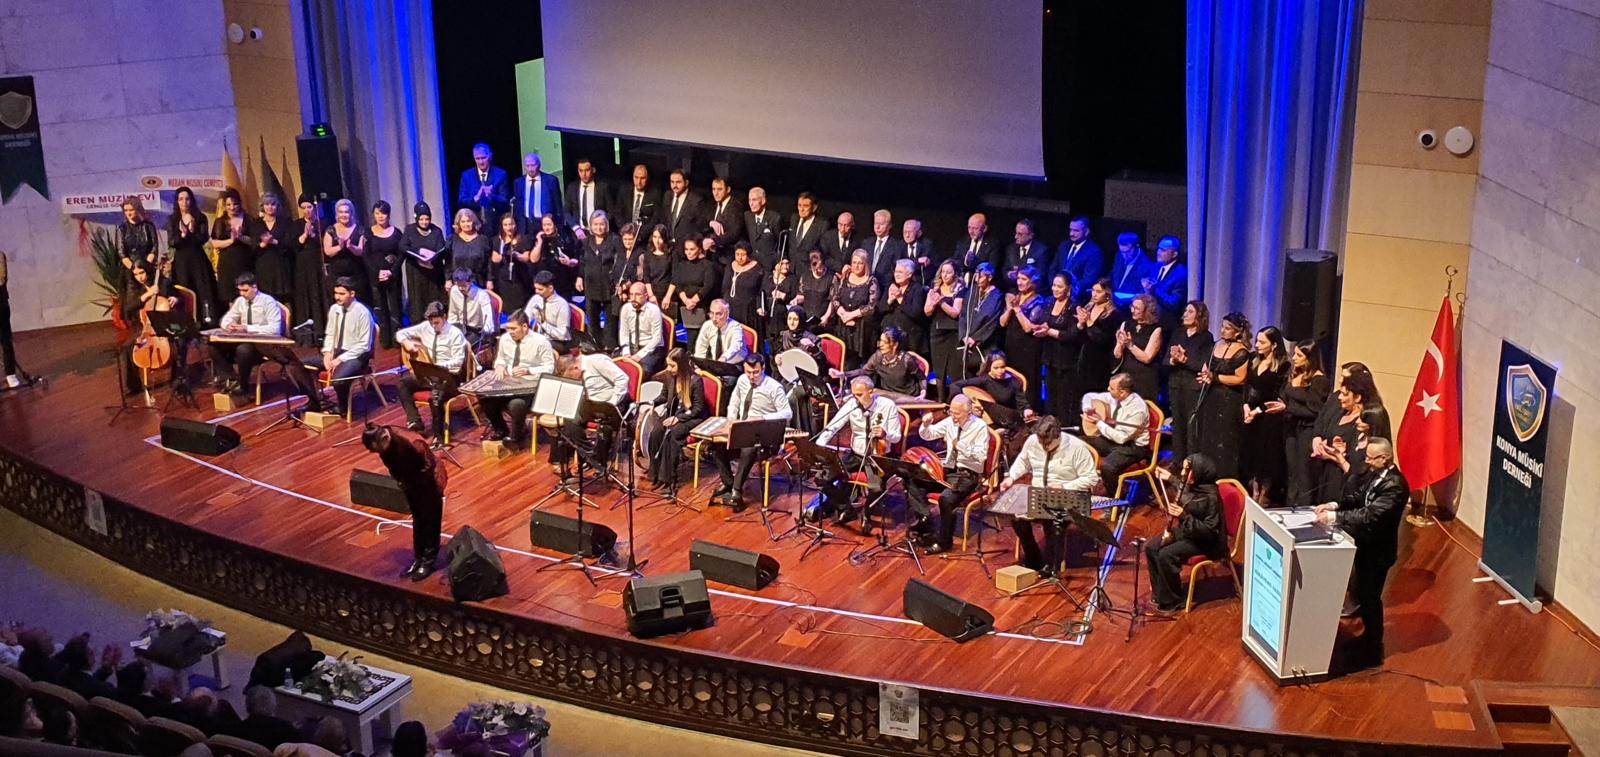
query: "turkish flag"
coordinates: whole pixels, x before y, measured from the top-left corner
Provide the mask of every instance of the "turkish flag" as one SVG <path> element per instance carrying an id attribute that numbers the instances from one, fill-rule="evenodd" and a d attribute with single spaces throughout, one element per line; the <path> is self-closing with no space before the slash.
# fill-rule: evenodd
<path id="1" fill-rule="evenodd" d="M 1458 470 L 1461 460 L 1459 381 L 1459 371 L 1453 311 L 1447 296 L 1441 306 L 1427 351 L 1424 357 L 1400 427 L 1397 449 L 1398 463 L 1413 488 L 1422 489 L 1446 478 Z"/>

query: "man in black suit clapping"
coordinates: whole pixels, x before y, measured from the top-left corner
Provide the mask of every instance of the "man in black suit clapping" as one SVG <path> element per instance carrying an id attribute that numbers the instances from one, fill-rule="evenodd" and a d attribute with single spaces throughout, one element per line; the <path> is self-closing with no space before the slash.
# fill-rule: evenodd
<path id="1" fill-rule="evenodd" d="M 565 206 L 569 224 L 577 237 L 583 238 L 595 212 L 604 211 L 609 219 L 612 214 L 612 195 L 610 186 L 596 178 L 596 168 L 588 158 L 580 158 L 576 165 L 578 181 L 566 187 Z"/>
<path id="2" fill-rule="evenodd" d="M 733 191 L 727 179 L 723 177 L 716 177 L 711 181 L 712 202 L 708 216 L 707 233 L 714 238 L 718 249 L 731 250 L 736 243 L 744 239 L 744 218 L 745 214 L 737 201 L 732 198 Z"/>
<path id="3" fill-rule="evenodd" d="M 662 223 L 666 224 L 669 244 L 676 250 L 683 240 L 699 237 L 706 224 L 704 218 L 703 201 L 700 195 L 690 191 L 686 172 L 677 168 L 669 174 L 669 189 L 661 198 L 658 208 Z"/>
<path id="4" fill-rule="evenodd" d="M 474 167 L 462 172 L 458 188 L 457 208 L 472 208 L 478 215 L 484 229 L 499 229 L 499 217 L 510 208 L 511 192 L 506 171 L 492 165 L 492 152 L 488 145 L 480 143 L 472 148 Z"/>
<path id="5" fill-rule="evenodd" d="M 1385 438 L 1370 438 L 1365 448 L 1365 470 L 1353 465 L 1341 501 L 1321 504 L 1316 507 L 1317 519 L 1322 524 L 1341 528 L 1356 541 L 1357 550 L 1354 561 L 1355 597 L 1364 626 L 1363 635 L 1359 638 L 1358 663 L 1374 665 L 1381 663 L 1384 655 L 1383 591 L 1389 571 L 1397 560 L 1400 525 L 1410 496 L 1409 484 L 1395 464 L 1392 444 Z"/>
<path id="6" fill-rule="evenodd" d="M 854 250 L 861 248 L 862 240 L 856 229 L 853 213 L 843 212 L 837 218 L 835 230 L 824 235 L 821 240 L 820 248 L 823 252 L 825 264 L 830 271 L 841 271 L 847 266 Z"/>

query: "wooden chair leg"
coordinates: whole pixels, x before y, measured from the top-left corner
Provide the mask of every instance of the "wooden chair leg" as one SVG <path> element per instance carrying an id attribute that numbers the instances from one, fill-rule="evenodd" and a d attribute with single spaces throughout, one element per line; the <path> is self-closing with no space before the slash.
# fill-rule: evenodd
<path id="1" fill-rule="evenodd" d="M 445 402 L 442 407 L 444 415 L 443 430 L 443 442 L 447 447 L 450 443 L 451 423 L 451 414 L 449 402 Z"/>
<path id="2" fill-rule="evenodd" d="M 700 466 L 701 452 L 704 442 L 694 445 L 693 464 L 693 489 L 698 490 L 700 483 Z"/>

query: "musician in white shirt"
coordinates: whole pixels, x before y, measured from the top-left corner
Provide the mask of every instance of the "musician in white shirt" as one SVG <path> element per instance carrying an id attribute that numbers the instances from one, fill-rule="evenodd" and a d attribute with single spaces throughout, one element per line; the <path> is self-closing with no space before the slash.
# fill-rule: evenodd
<path id="1" fill-rule="evenodd" d="M 237 277 L 236 286 L 238 296 L 220 321 L 220 329 L 228 334 L 281 337 L 286 334 L 282 307 L 273 297 L 259 290 L 254 273 L 247 272 Z M 209 345 L 215 372 L 225 394 L 242 394 L 242 385 L 249 383 L 252 371 L 269 357 L 280 363 L 291 363 L 292 353 L 286 349 L 263 349 L 262 345 L 247 343 L 228 343 L 212 341 Z"/>
<path id="2" fill-rule="evenodd" d="M 462 330 L 471 345 L 481 344 L 485 336 L 493 335 L 499 328 L 491 295 L 473 281 L 472 273 L 467 269 L 458 267 L 447 284 L 447 321 Z"/>
<path id="3" fill-rule="evenodd" d="M 664 323 L 660 309 L 655 303 L 649 301 L 650 293 L 648 282 L 637 281 L 630 286 L 626 303 L 620 307 L 618 336 L 621 347 L 619 355 L 635 358 L 642 365 L 644 376 L 652 376 L 661 369 L 666 347 L 663 331 Z"/>
<path id="4" fill-rule="evenodd" d="M 306 368 L 327 371 L 334 387 L 337 399 L 336 414 L 344 415 L 349 405 L 351 378 L 368 372 L 373 349 L 374 320 L 368 307 L 356 298 L 354 281 L 349 277 L 338 277 L 333 288 L 334 303 L 329 310 L 321 354 L 304 360 Z M 314 385 L 306 385 L 306 390 L 313 406 L 321 405 L 321 396 Z"/>
<path id="5" fill-rule="evenodd" d="M 989 456 L 991 437 L 987 424 L 973 410 L 971 401 L 965 394 L 956 394 L 950 399 L 948 416 L 935 422 L 930 414 L 925 414 L 917 432 L 924 441 L 943 441 L 946 449 L 943 461 L 944 481 L 948 487 L 939 497 L 940 526 L 926 552 L 937 555 L 952 548 L 956 516 L 967 499 L 981 486 Z M 926 534 L 930 520 L 928 493 L 914 482 L 904 482 L 908 505 L 918 517 L 912 528 Z"/>
<path id="6" fill-rule="evenodd" d="M 726 407 L 725 417 L 733 420 L 766 419 L 791 420 L 792 414 L 786 392 L 780 382 L 766 374 L 765 358 L 757 352 L 743 357 L 744 373 L 736 382 Z M 735 453 L 724 445 L 716 445 L 711 456 L 719 472 L 721 484 L 711 499 L 729 499 L 735 511 L 742 511 L 745 505 L 740 492 L 757 460 L 758 449 L 749 447 L 737 451 L 738 465 L 736 470 L 732 465 Z"/>
<path id="7" fill-rule="evenodd" d="M 493 371 L 497 381 L 509 378 L 527 379 L 553 372 L 555 368 L 555 352 L 549 340 L 531 329 L 527 315 L 524 311 L 514 311 L 508 319 L 505 330 L 499 339 Z M 525 395 L 481 397 L 480 404 L 488 417 L 491 428 L 490 440 L 506 439 L 511 449 L 522 449 L 527 443 L 527 418 L 533 397 L 531 388 Z M 509 428 L 503 413 L 510 416 Z"/>
<path id="8" fill-rule="evenodd" d="M 859 375 L 850 382 L 851 398 L 843 403 L 832 419 L 814 439 L 818 445 L 831 445 L 838 434 L 848 425 L 850 429 L 848 447 L 840 453 L 841 468 L 847 473 L 866 472 L 869 493 L 881 490 L 882 480 L 875 467 L 865 464 L 865 459 L 876 452 L 871 447 L 880 440 L 889 444 L 897 444 L 904 438 L 899 409 L 891 398 L 877 394 L 871 378 Z M 825 498 L 823 513 L 834 512 L 836 522 L 844 525 L 863 513 L 851 495 L 851 489 L 847 481 L 831 481 L 823 487 Z"/>
<path id="9" fill-rule="evenodd" d="M 698 330 L 693 357 L 711 359 L 726 363 L 737 363 L 743 360 L 747 352 L 743 326 L 731 317 L 728 301 L 721 299 L 712 301 L 709 307 L 710 320 Z"/>
<path id="10" fill-rule="evenodd" d="M 593 414 L 585 409 L 579 416 L 564 421 L 558 439 L 551 445 L 549 461 L 565 469 L 571 458 L 572 447 L 575 443 L 597 473 L 603 472 L 619 428 L 620 416 Z M 620 410 L 629 397 L 629 377 L 605 354 L 593 350 L 578 356 L 562 355 L 557 360 L 556 375 L 580 381 L 584 384 L 584 399 L 590 402 L 610 404 Z M 587 428 L 589 421 L 597 425 L 591 435 Z"/>
<path id="11" fill-rule="evenodd" d="M 1110 378 L 1107 393 L 1085 395 L 1083 421 L 1086 434 L 1085 441 L 1100 454 L 1100 477 L 1111 489 L 1119 476 L 1130 464 L 1148 460 L 1150 447 L 1148 406 L 1143 398 L 1133 391 L 1133 380 L 1128 373 L 1117 373 Z"/>
<path id="12" fill-rule="evenodd" d="M 529 299 L 525 309 L 530 321 L 542 335 L 549 339 L 557 351 L 564 353 L 570 350 L 572 342 L 571 316 L 569 303 L 556 292 L 554 285 L 554 275 L 549 271 L 539 271 L 534 280 L 535 296 Z"/>
<path id="13" fill-rule="evenodd" d="M 1094 454 L 1086 443 L 1061 431 L 1059 424 L 1053 416 L 1045 416 L 1035 423 L 1034 432 L 1026 441 L 999 488 L 1002 492 L 1025 475 L 1031 477 L 1031 485 L 1086 492 L 1091 491 L 1101 479 L 1094 464 Z M 1033 521 L 1018 517 L 1012 522 L 1024 554 L 1021 564 L 1047 575 L 1055 575 L 1062 558 L 1060 554 L 1061 525 L 1054 521 L 1045 521 L 1043 525 L 1050 555 L 1042 555 L 1033 533 Z"/>
<path id="14" fill-rule="evenodd" d="M 396 337 L 403 349 L 414 354 L 421 350 L 426 352 L 432 364 L 461 376 L 465 365 L 469 349 L 465 336 L 460 329 L 446 320 L 446 307 L 436 300 L 427 306 L 424 322 L 399 331 Z M 408 420 L 407 428 L 420 433 L 424 428 L 416 402 L 410 400 L 420 391 L 430 391 L 431 435 L 434 439 L 441 439 L 443 434 L 444 406 L 457 392 L 455 386 L 447 387 L 442 391 L 430 388 L 418 380 L 414 372 L 407 372 L 400 380 L 402 408 Z"/>

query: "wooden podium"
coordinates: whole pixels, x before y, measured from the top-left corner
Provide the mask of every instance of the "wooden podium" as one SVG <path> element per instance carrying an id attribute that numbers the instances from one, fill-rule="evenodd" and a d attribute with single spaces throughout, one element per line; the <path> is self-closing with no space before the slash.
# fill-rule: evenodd
<path id="1" fill-rule="evenodd" d="M 1341 531 L 1318 526 L 1310 508 L 1266 510 L 1250 499 L 1246 506 L 1242 644 L 1279 684 L 1316 681 L 1327 677 L 1355 551 L 1355 541 Z"/>

